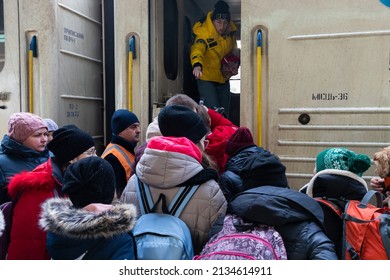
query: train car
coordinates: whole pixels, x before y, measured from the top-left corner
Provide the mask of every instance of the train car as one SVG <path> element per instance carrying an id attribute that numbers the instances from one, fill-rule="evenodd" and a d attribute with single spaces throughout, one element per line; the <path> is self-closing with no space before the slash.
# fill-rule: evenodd
<path id="1" fill-rule="evenodd" d="M 381 1 L 356 0 L 306 1 L 282 1 L 227 0 L 234 21 L 238 27 L 237 36 L 241 43 L 240 85 L 238 94 L 233 94 L 233 109 L 238 109 L 238 124 L 251 128 L 258 144 L 278 155 L 286 166 L 290 186 L 297 189 L 304 185 L 312 177 L 316 154 L 327 147 L 345 147 L 370 156 L 375 152 L 390 144 L 390 53 L 390 31 L 388 23 L 390 8 Z M 115 69 L 116 101 L 116 107 L 124 107 L 132 99 L 132 109 L 142 116 L 142 121 L 151 119 L 169 96 L 178 92 L 183 92 L 197 99 L 197 94 L 194 90 L 188 51 L 192 40 L 192 25 L 214 7 L 214 1 L 169 0 L 161 1 L 122 1 L 114 2 L 115 42 Z M 135 57 L 130 59 L 128 53 L 132 40 L 135 47 Z M 364 178 L 368 180 L 375 173 L 372 166 Z M 132 89 L 123 95 L 130 80 Z M 132 79 L 128 78 L 129 68 L 132 72 Z"/>
<path id="2" fill-rule="evenodd" d="M 237 36 L 241 50 L 240 74 L 231 81 L 232 96 L 231 119 L 236 124 L 250 128 L 258 144 L 278 155 L 286 166 L 289 184 L 297 190 L 311 179 L 317 153 L 327 147 L 345 147 L 370 156 L 390 143 L 390 31 L 389 27 L 390 9 L 387 0 L 272 1 L 240 0 L 227 0 L 232 18 L 238 28 Z M 92 134 L 104 146 L 110 139 L 109 119 L 115 109 L 126 108 L 136 113 L 144 130 L 169 97 L 178 92 L 185 93 L 197 100 L 199 96 L 196 89 L 189 58 L 193 24 L 213 8 L 216 1 L 204 0 L 112 0 L 94 1 L 58 0 L 52 1 L 0 0 L 4 6 L 4 28 L 3 37 L 5 49 L 3 68 L 0 73 L 0 116 L 4 121 L 13 111 L 30 109 L 30 96 L 34 96 L 33 111 L 56 120 L 61 124 L 75 123 Z M 34 35 L 38 38 L 38 57 L 33 57 L 31 70 L 29 44 Z M 374 166 L 364 176 L 368 181 L 374 174 Z M 3 121 L 0 131 L 6 130 Z M 15 11 L 13 16 L 6 11 Z M 33 95 L 28 91 L 35 88 Z"/>
<path id="3" fill-rule="evenodd" d="M 99 147 L 104 145 L 104 112 L 102 22 L 102 5 L 100 1 L 90 0 L 77 1 L 69 0 L 48 1 L 32 0 L 0 0 L 0 120 L 0 131 L 2 135 L 6 132 L 8 117 L 15 112 L 26 111 L 35 113 L 43 117 L 51 118 L 61 125 L 73 123 L 91 134 Z"/>

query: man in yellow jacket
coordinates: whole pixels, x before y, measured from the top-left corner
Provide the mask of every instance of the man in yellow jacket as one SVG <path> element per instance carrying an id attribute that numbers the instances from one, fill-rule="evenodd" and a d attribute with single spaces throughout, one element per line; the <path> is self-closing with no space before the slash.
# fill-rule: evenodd
<path id="1" fill-rule="evenodd" d="M 112 136 L 111 141 L 107 146 L 101 157 L 107 160 L 112 166 L 114 168 L 116 181 L 116 198 L 120 197 L 130 177 L 134 160 L 134 150 L 137 144 L 140 140 L 140 124 L 137 116 L 133 113 L 125 109 L 117 109 L 114 113 L 111 119 Z"/>
<path id="2" fill-rule="evenodd" d="M 191 48 L 191 52 L 190 56 L 193 69 L 193 74 L 197 80 L 197 84 L 200 100 L 202 100 L 207 107 L 212 108 L 217 108 L 224 107 L 225 111 L 225 116 L 228 117 L 228 112 L 230 104 L 230 86 L 229 79 L 223 76 L 221 69 L 221 63 L 225 56 L 231 53 L 237 46 L 236 38 L 234 34 L 237 29 L 235 25 L 231 20 L 229 7 L 225 1 L 219 1 L 214 5 L 215 9 L 209 12 L 205 18 L 195 23 L 193 27 L 193 32 L 195 35 L 195 39 Z"/>

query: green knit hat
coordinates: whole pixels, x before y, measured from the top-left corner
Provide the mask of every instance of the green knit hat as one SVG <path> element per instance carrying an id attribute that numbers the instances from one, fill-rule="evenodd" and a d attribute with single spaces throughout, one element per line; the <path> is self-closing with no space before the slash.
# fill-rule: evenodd
<path id="1" fill-rule="evenodd" d="M 324 150 L 317 155 L 316 164 L 316 172 L 319 172 L 325 169 L 335 169 L 353 172 L 359 176 L 362 176 L 362 173 L 369 169 L 371 165 L 371 158 L 364 154 L 357 154 L 350 150 L 343 148 L 330 148 L 325 150 Z"/>

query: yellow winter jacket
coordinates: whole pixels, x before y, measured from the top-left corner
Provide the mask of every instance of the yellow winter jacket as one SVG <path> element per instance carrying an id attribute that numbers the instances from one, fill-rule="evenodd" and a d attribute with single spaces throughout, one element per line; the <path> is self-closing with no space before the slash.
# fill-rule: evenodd
<path id="1" fill-rule="evenodd" d="M 190 55 L 192 67 L 196 63 L 200 63 L 202 66 L 202 73 L 201 80 L 222 83 L 226 82 L 226 81 L 221 72 L 221 62 L 224 56 L 231 52 L 235 48 L 237 47 L 236 38 L 233 34 L 237 29 L 235 25 L 232 21 L 229 22 L 230 28 L 230 33 L 226 36 L 220 36 L 216 30 L 211 19 L 212 12 L 209 12 L 204 22 L 196 22 L 193 27 L 193 32 L 195 35 L 195 39 L 193 44 L 191 47 L 191 53 Z"/>

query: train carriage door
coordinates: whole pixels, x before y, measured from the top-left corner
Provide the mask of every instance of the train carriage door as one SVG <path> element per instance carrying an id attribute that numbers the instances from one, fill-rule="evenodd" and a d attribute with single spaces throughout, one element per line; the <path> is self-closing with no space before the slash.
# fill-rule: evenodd
<path id="1" fill-rule="evenodd" d="M 19 38 L 18 40 L 19 32 L 18 7 L 17 1 L 12 1 L 0 0 L 0 121 L 0 135 L 4 135 L 6 133 L 7 125 L 7 121 L 9 117 L 13 112 L 21 110 L 20 89 L 20 79 L 19 75 L 20 71 L 19 56 Z"/>

